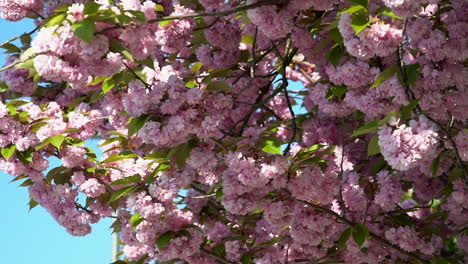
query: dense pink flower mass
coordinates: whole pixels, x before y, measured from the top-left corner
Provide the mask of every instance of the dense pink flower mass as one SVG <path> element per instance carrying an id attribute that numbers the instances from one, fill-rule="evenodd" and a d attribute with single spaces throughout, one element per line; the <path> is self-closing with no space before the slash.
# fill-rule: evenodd
<path id="1" fill-rule="evenodd" d="M 468 75 L 466 71 L 468 23 L 468 3 L 463 0 L 380 0 L 372 1 L 326 0 L 212 0 L 186 1 L 166 0 L 76 1 L 0 0 L 0 16 L 12 22 L 28 17 L 36 20 L 37 29 L 0 45 L 9 55 L 5 67 L 0 69 L 0 168 L 29 190 L 31 207 L 42 205 L 71 235 L 82 236 L 92 233 L 92 225 L 107 217 L 114 217 L 113 231 L 120 233 L 123 255 L 119 263 L 181 263 L 197 264 L 236 263 L 280 264 L 289 263 L 422 263 L 465 263 L 468 259 L 468 163 Z M 100 138 L 99 150 L 88 148 L 87 139 Z M 60 161 L 58 166 L 51 168 L 50 158 Z"/>

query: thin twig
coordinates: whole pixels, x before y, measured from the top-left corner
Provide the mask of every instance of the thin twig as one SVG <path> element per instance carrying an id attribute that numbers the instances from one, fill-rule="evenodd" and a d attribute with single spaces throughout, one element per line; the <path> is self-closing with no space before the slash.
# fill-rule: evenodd
<path id="1" fill-rule="evenodd" d="M 21 63 L 23 63 L 29 60 L 34 58 L 39 55 L 43 54 L 45 53 L 38 53 L 31 55 L 26 58 L 22 60 L 18 60 L 12 63 L 1 68 L 0 67 L 0 72 L 2 72 L 10 69 Z"/>
<path id="2" fill-rule="evenodd" d="M 234 262 L 231 262 L 227 260 L 222 257 L 217 255 L 213 252 L 210 251 L 202 247 L 201 246 L 200 251 L 214 258 L 224 264 L 234 264 Z"/>

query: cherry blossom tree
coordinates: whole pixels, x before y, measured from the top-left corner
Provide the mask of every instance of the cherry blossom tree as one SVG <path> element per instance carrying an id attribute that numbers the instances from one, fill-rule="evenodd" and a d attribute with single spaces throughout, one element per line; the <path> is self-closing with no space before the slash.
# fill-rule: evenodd
<path id="1" fill-rule="evenodd" d="M 0 136 L 0 168 L 29 190 L 31 208 L 41 205 L 72 235 L 83 236 L 91 232 L 91 225 L 106 217 L 114 218 L 113 231 L 120 234 L 124 258 L 113 263 L 244 263 L 274 264 L 299 263 L 462 263 L 468 261 L 468 169 L 468 121 L 467 62 L 468 2 L 463 0 L 147 0 L 77 0 L 0 0 L 1 16 L 10 22 L 32 17 L 37 27 L 0 45 L 9 56 L 1 71 Z M 85 143 L 90 138 L 100 138 L 101 158 Z M 60 167 L 49 168 L 49 157 L 61 159 Z"/>

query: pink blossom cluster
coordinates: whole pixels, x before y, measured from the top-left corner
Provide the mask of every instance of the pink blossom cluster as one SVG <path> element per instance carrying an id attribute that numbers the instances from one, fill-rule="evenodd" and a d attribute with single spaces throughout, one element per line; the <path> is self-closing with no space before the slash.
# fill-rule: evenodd
<path id="1" fill-rule="evenodd" d="M 379 144 L 382 154 L 388 163 L 395 169 L 403 171 L 413 168 L 419 165 L 421 161 L 434 158 L 437 154 L 438 140 L 437 141 L 438 134 L 436 126 L 424 116 L 420 116 L 418 121 L 412 119 L 409 126 L 403 125 L 405 124 L 400 125 L 394 130 L 389 126 L 383 126 L 379 131 Z"/>
<path id="2" fill-rule="evenodd" d="M 15 64 L 27 56 L 33 57 L 2 72 L 0 87 L 0 168 L 28 187 L 32 200 L 43 207 L 72 235 L 82 236 L 91 232 L 91 225 L 113 215 L 115 232 L 121 232 L 122 252 L 129 261 L 188 263 L 246 263 L 274 264 L 303 262 L 386 263 L 429 262 L 434 259 L 467 261 L 467 237 L 463 230 L 467 221 L 466 163 L 468 159 L 466 71 L 466 0 L 424 1 L 391 0 L 373 1 L 263 0 L 235 1 L 208 0 L 190 1 L 68 1 L 24 2 L 0 0 L 1 15 L 11 21 L 28 16 L 37 17 L 38 31 L 30 43 L 22 37 L 22 46 L 6 48 L 12 53 L 6 62 Z M 86 140 L 100 138 L 98 151 L 91 150 Z M 49 158 L 57 159 L 61 165 L 50 169 Z M 52 22 L 42 19 L 57 14 Z M 83 24 L 91 26 L 83 33 Z"/>

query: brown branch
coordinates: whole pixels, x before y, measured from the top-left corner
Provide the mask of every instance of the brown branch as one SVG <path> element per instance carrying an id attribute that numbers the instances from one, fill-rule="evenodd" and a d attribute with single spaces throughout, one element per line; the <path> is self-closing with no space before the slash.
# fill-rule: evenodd
<path id="1" fill-rule="evenodd" d="M 7 40 L 1 44 L 0 45 L 1 46 L 5 45 L 14 41 L 18 39 L 19 39 L 24 36 L 33 34 L 35 32 L 39 29 L 39 26 L 38 26 L 31 31 L 26 33 L 24 33 L 18 36 L 11 38 Z"/>
<path id="2" fill-rule="evenodd" d="M 31 55 L 26 58 L 22 60 L 18 60 L 12 63 L 1 68 L 0 67 L 0 72 L 2 72 L 10 69 L 21 63 L 23 63 L 29 60 L 34 58 L 39 55 L 43 54 L 45 53 L 38 53 Z"/>

